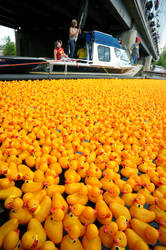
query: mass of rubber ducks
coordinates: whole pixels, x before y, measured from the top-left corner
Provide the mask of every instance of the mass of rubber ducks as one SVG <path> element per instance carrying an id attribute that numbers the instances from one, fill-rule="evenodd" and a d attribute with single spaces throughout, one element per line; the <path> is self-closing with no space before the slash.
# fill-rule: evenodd
<path id="1" fill-rule="evenodd" d="M 166 250 L 166 81 L 162 80 L 138 79 L 113 79 L 78 80 L 45 80 L 0 82 L 0 223 L 0 249 L 9 250 L 58 250 L 99 250 L 103 249 L 116 250 L 128 249 L 133 250 Z"/>

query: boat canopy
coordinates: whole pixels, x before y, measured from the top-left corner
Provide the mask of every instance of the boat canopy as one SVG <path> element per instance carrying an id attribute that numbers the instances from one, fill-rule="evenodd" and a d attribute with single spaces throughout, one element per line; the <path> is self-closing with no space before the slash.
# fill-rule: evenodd
<path id="1" fill-rule="evenodd" d="M 107 46 L 111 46 L 122 49 L 121 45 L 119 43 L 118 39 L 113 37 L 114 36 L 98 31 L 93 31 L 91 32 L 87 32 L 86 35 L 86 42 L 88 42 L 92 41 L 98 44 L 107 45 Z"/>

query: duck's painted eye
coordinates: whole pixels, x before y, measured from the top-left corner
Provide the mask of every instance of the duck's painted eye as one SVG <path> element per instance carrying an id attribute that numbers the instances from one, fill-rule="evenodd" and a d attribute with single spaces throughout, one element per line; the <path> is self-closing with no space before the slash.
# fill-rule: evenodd
<path id="1" fill-rule="evenodd" d="M 76 241 L 77 240 L 73 239 L 73 243 L 76 243 Z"/>
<path id="2" fill-rule="evenodd" d="M 12 209 L 11 211 L 12 213 L 16 213 L 16 210 Z"/>
<path id="3" fill-rule="evenodd" d="M 71 217 L 75 216 L 71 213 L 70 216 Z"/>
<path id="4" fill-rule="evenodd" d="M 26 180 L 25 183 L 29 183 L 29 180 Z"/>
<path id="5" fill-rule="evenodd" d="M 53 217 L 49 218 L 52 220 L 53 220 Z"/>
<path id="6" fill-rule="evenodd" d="M 118 245 L 117 247 L 116 245 L 115 250 L 119 250 L 120 249 Z"/>
<path id="7" fill-rule="evenodd" d="M 144 207 L 140 204 L 137 205 L 138 208 L 141 208 Z"/>
<path id="8" fill-rule="evenodd" d="M 18 242 L 17 248 L 20 248 L 21 246 L 20 242 L 19 244 Z"/>

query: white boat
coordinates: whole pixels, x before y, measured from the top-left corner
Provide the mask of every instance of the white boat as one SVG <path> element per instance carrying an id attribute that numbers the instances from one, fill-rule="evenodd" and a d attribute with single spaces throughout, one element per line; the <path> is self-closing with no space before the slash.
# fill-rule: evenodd
<path id="1" fill-rule="evenodd" d="M 137 74 L 141 69 L 143 65 L 132 65 L 128 56 L 125 49 L 121 46 L 117 38 L 105 33 L 97 31 L 90 32 L 85 32 L 85 42 L 87 53 L 87 60 L 78 59 L 74 59 L 66 58 L 62 60 L 47 60 L 49 67 L 49 72 L 53 74 L 66 74 L 70 75 L 74 74 L 86 74 L 91 75 L 89 74 L 96 75 L 100 74 L 120 75 L 133 76 Z"/>

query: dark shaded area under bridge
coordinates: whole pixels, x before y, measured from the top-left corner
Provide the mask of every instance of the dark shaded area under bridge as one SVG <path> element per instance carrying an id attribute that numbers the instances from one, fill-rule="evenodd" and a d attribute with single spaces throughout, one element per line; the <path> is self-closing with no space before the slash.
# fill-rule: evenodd
<path id="1" fill-rule="evenodd" d="M 54 42 L 58 39 L 62 39 L 64 48 L 67 48 L 68 32 L 70 23 L 73 18 L 80 19 L 84 7 L 85 1 L 71 0 L 72 1 L 62 0 L 58 1 L 52 0 L 1 0 L 0 5 L 0 24 L 9 27 L 14 28 L 16 30 L 16 35 L 17 55 L 26 56 L 49 57 L 53 57 L 53 48 Z M 111 34 L 117 37 L 123 32 L 131 29 L 135 23 L 141 31 L 141 23 L 139 19 L 139 15 L 135 15 L 134 5 L 128 4 L 128 0 L 88 0 L 88 9 L 85 24 L 82 30 L 97 30 Z M 146 37 L 145 42 L 141 44 L 140 52 L 142 57 L 153 54 L 154 60 L 158 53 L 153 48 L 149 48 L 150 52 L 148 50 L 149 42 Z M 144 33 L 141 34 L 144 38 Z M 130 0 L 129 2 L 134 2 Z"/>

